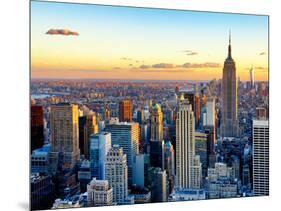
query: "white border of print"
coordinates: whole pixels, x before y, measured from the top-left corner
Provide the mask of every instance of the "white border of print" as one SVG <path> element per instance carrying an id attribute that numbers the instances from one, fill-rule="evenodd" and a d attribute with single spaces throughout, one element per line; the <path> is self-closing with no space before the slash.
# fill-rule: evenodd
<path id="1" fill-rule="evenodd" d="M 0 29 L 1 33 L 0 42 L 0 68 L 1 72 L 0 81 L 1 98 L 0 109 L 0 135 L 1 187 L 1 210 L 28 210 L 29 193 L 28 192 L 29 180 L 28 176 L 29 148 L 29 45 L 29 1 L 25 0 L 6 0 L 1 2 L 0 13 Z M 278 202 L 280 191 L 280 158 L 281 142 L 278 131 L 280 127 L 280 87 L 278 83 L 280 80 L 280 36 L 280 7 L 278 7 L 278 1 L 268 0 L 237 0 L 233 1 L 225 0 L 117 0 L 64 0 L 68 2 L 91 3 L 114 5 L 180 9 L 207 11 L 227 12 L 270 15 L 270 146 L 271 150 L 270 159 L 271 168 L 270 183 L 270 197 L 257 197 L 237 199 L 228 199 L 182 202 L 170 203 L 163 203 L 128 206 L 105 207 L 97 208 L 86 208 L 84 209 L 113 210 L 129 211 L 132 207 L 135 211 L 142 211 L 145 209 L 172 209 L 177 210 L 188 209 L 189 211 L 196 210 L 226 210 L 230 211 L 245 210 L 273 210 L 281 206 Z"/>

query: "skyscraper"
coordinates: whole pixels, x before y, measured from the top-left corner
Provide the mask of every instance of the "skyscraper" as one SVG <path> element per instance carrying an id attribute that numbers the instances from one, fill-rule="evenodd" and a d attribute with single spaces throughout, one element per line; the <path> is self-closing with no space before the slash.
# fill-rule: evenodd
<path id="1" fill-rule="evenodd" d="M 152 202 L 163 202 L 167 201 L 168 196 L 167 189 L 167 175 L 165 170 L 163 171 L 159 168 L 157 168 L 153 167 L 149 169 L 149 175 L 151 183 L 151 198 Z"/>
<path id="2" fill-rule="evenodd" d="M 126 199 L 128 196 L 128 171 L 126 154 L 124 154 L 123 149 L 117 145 L 113 145 L 113 146 L 109 151 L 106 157 L 105 170 L 106 177 L 105 175 L 106 180 L 108 180 L 109 184 L 113 189 L 113 202 L 117 203 L 118 204 L 123 204 Z"/>
<path id="3" fill-rule="evenodd" d="M 216 114 L 215 107 L 215 98 L 213 97 L 209 97 L 207 98 L 206 109 L 206 125 L 203 126 L 210 126 L 215 127 L 215 112 Z"/>
<path id="4" fill-rule="evenodd" d="M 139 124 L 137 123 L 132 123 L 123 122 L 119 123 L 106 125 L 105 131 L 110 132 L 111 134 L 111 139 L 112 145 L 118 145 L 123 148 L 124 152 L 127 156 L 128 174 L 129 186 L 133 185 L 132 184 L 133 158 L 134 155 L 139 154 Z"/>
<path id="5" fill-rule="evenodd" d="M 231 52 L 231 35 L 229 35 L 228 56 L 225 61 L 224 64 L 222 80 L 222 115 L 221 136 L 224 137 L 236 137 L 238 134 L 238 127 L 237 108 L 238 104 L 237 99 L 237 90 L 236 69 L 235 62 L 232 57 Z"/>
<path id="6" fill-rule="evenodd" d="M 87 185 L 87 191 L 88 195 L 87 199 L 88 199 L 87 205 L 90 206 L 108 206 L 112 205 L 113 201 L 113 190 L 110 186 L 107 180 L 98 180 L 95 178 L 93 178 L 91 182 Z"/>
<path id="7" fill-rule="evenodd" d="M 254 70 L 253 66 L 252 66 L 249 71 L 250 79 L 250 83 L 251 89 L 253 89 L 255 85 L 254 76 Z"/>
<path id="8" fill-rule="evenodd" d="M 80 155 L 78 135 L 78 106 L 73 104 L 62 103 L 55 105 L 51 106 L 50 120 L 51 134 L 51 148 L 50 159 L 52 160 L 51 164 L 53 168 L 57 168 L 56 167 L 58 160 L 58 154 L 61 153 L 62 157 L 62 164 L 70 167 L 71 169 L 75 165 L 77 160 L 78 160 Z"/>
<path id="9" fill-rule="evenodd" d="M 132 104 L 131 100 L 125 99 L 127 100 L 123 100 L 119 102 L 119 121 L 122 122 L 131 122 L 132 120 Z"/>
<path id="10" fill-rule="evenodd" d="M 31 151 L 30 151 L 32 154 L 32 151 L 41 147 L 44 145 L 44 130 L 43 111 L 43 107 L 38 105 L 32 105 L 31 108 Z"/>
<path id="11" fill-rule="evenodd" d="M 195 123 L 194 114 L 191 106 L 188 99 L 187 99 L 182 96 L 179 105 L 179 109 L 177 113 L 176 126 L 176 182 L 176 186 L 182 188 L 197 188 L 198 186 L 197 180 L 194 180 L 195 174 L 199 176 L 198 170 L 200 170 L 201 166 L 200 160 L 195 155 Z"/>
<path id="12" fill-rule="evenodd" d="M 255 196 L 268 195 L 269 195 L 269 124 L 268 120 L 253 120 L 253 193 Z"/>
<path id="13" fill-rule="evenodd" d="M 175 173 L 175 163 L 174 150 L 173 146 L 170 141 L 167 141 L 164 146 L 164 169 L 166 170 L 167 178 L 169 182 L 169 188 L 168 192 L 171 193 L 174 187 Z"/>
<path id="14" fill-rule="evenodd" d="M 97 121 L 96 114 L 95 112 L 91 112 L 87 114 L 86 119 L 85 131 L 84 147 L 84 154 L 86 158 L 89 158 L 89 138 L 91 134 L 95 134 L 98 133 L 98 126 Z"/>
<path id="15" fill-rule="evenodd" d="M 101 132 L 97 134 L 92 134 L 89 139 L 90 145 L 89 150 L 90 154 L 91 172 L 91 176 L 96 178 L 100 180 L 104 180 L 105 178 L 105 166 L 106 156 L 109 151 L 111 147 L 111 134 L 107 132 Z"/>
<path id="16" fill-rule="evenodd" d="M 160 141 L 160 143 L 163 139 L 163 114 L 161 110 L 161 106 L 158 104 L 157 104 L 153 107 L 151 115 L 151 140 L 154 141 Z"/>

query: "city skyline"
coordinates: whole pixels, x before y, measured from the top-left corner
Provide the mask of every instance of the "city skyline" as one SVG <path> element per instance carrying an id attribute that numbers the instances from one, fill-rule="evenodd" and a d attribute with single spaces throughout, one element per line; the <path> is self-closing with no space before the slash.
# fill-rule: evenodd
<path id="1" fill-rule="evenodd" d="M 125 7 L 118 7 L 84 4 L 72 4 L 31 1 L 31 35 L 32 39 L 31 46 L 31 79 L 39 78 L 52 79 L 58 78 L 67 79 L 85 79 L 89 78 L 96 79 L 153 80 L 210 80 L 214 78 L 218 79 L 222 77 L 223 60 L 227 51 L 228 33 L 230 28 L 232 32 L 233 55 L 236 59 L 237 75 L 242 80 L 249 80 L 249 70 L 253 64 L 255 71 L 255 81 L 268 80 L 268 33 L 268 16 L 262 16 L 173 10 Z"/>

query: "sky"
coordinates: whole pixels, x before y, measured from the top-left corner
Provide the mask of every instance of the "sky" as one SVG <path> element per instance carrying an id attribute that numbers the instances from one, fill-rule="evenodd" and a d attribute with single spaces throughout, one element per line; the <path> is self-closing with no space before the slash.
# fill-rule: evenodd
<path id="1" fill-rule="evenodd" d="M 202 80 L 221 79 L 223 64 L 227 54 L 229 32 L 231 29 L 232 56 L 236 63 L 237 75 L 242 80 L 249 80 L 249 70 L 253 64 L 255 71 L 255 80 L 268 80 L 268 16 L 262 16 L 218 13 L 140 8 L 108 6 L 85 4 L 77 4 L 31 1 L 31 77 L 35 78 L 108 79 L 157 80 Z"/>

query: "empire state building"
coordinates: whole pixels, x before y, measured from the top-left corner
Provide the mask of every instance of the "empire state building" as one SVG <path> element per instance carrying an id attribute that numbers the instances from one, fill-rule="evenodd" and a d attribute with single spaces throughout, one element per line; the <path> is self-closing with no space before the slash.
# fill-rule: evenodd
<path id="1" fill-rule="evenodd" d="M 234 137 L 238 136 L 239 126 L 238 128 L 237 107 L 237 90 L 236 69 L 235 62 L 232 57 L 231 52 L 231 34 L 229 34 L 228 56 L 225 61 L 224 64 L 222 82 L 222 116 L 221 133 L 221 137 Z"/>

